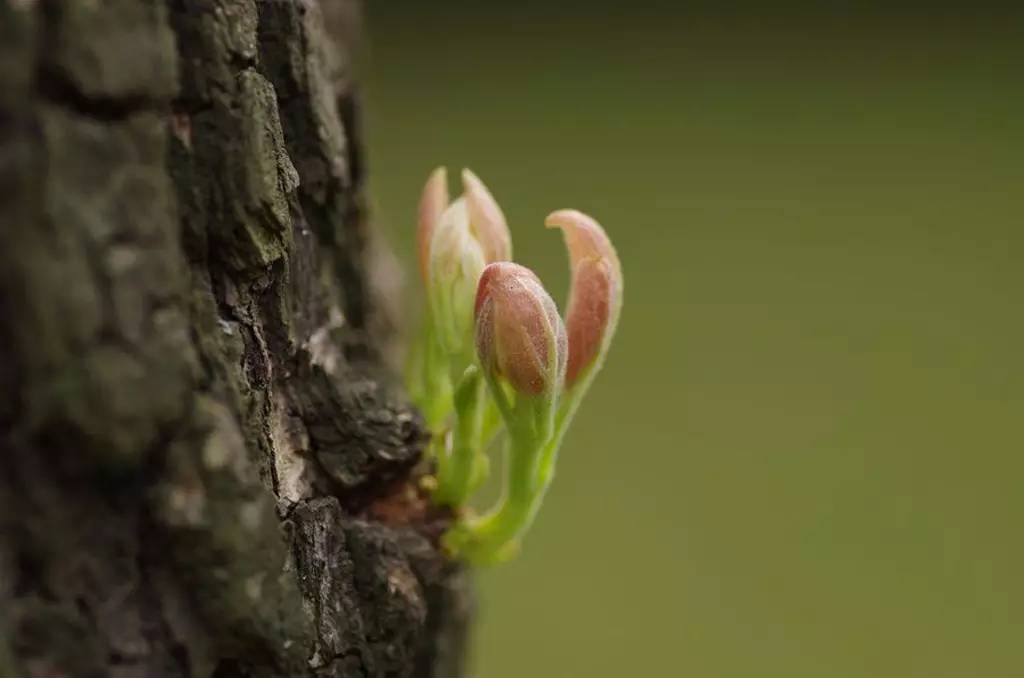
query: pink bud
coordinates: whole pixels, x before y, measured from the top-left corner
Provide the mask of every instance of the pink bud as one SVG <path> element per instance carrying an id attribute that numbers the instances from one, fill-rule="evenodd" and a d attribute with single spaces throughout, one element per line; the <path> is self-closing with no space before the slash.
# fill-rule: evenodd
<path id="1" fill-rule="evenodd" d="M 553 394 L 560 390 L 565 371 L 567 348 L 566 332 L 555 304 L 535 274 L 523 266 L 508 261 L 489 264 L 481 275 L 475 304 L 477 352 L 484 370 L 493 376 L 504 377 L 517 392 L 530 395 Z"/>
<path id="2" fill-rule="evenodd" d="M 566 380 L 566 388 L 572 387 L 583 373 L 603 359 L 613 336 L 621 308 L 623 283 L 620 263 L 616 251 L 601 226 L 592 218 L 578 211 L 566 209 L 551 213 L 545 221 L 547 226 L 562 228 L 569 253 L 572 279 L 566 318 L 569 352 Z"/>
<path id="3" fill-rule="evenodd" d="M 463 169 L 462 174 L 463 191 L 467 201 L 471 227 L 477 240 L 481 243 L 487 262 L 508 261 L 511 256 L 511 239 L 505 216 L 496 201 L 481 180 L 470 169 Z"/>
<path id="4" fill-rule="evenodd" d="M 440 220 L 442 214 L 449 204 L 446 169 L 438 166 L 430 175 L 424 187 L 419 204 L 417 237 L 418 255 L 422 278 L 427 282 L 429 275 L 430 247 L 434 232 Z"/>

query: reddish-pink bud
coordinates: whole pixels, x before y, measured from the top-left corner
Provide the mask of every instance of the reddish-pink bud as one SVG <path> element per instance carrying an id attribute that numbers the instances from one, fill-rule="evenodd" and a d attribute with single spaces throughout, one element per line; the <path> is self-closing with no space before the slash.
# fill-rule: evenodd
<path id="1" fill-rule="evenodd" d="M 567 388 L 572 387 L 583 373 L 603 359 L 615 330 L 621 308 L 623 289 L 621 267 L 616 251 L 601 226 L 592 218 L 578 211 L 565 209 L 554 212 L 547 217 L 545 225 L 562 229 L 569 254 L 572 277 L 566 320 L 569 348 L 566 382 Z"/>
<path id="2" fill-rule="evenodd" d="M 438 166 L 429 176 L 422 193 L 418 210 L 418 222 L 417 235 L 418 257 L 422 276 L 425 282 L 429 279 L 430 248 L 433 236 L 442 214 L 448 206 L 449 200 L 446 169 Z"/>
<path id="3" fill-rule="evenodd" d="M 564 374 L 568 349 L 565 329 L 555 304 L 535 274 L 523 266 L 508 261 L 489 264 L 481 275 L 475 304 L 477 352 L 483 369 L 493 376 L 502 376 L 519 393 L 535 395 L 556 393 L 560 389 Z"/>
<path id="4" fill-rule="evenodd" d="M 490 192 L 479 178 L 470 169 L 463 169 L 462 174 L 463 189 L 467 202 L 471 227 L 476 238 L 482 246 L 487 262 L 504 261 L 511 259 L 511 238 L 504 214 Z"/>

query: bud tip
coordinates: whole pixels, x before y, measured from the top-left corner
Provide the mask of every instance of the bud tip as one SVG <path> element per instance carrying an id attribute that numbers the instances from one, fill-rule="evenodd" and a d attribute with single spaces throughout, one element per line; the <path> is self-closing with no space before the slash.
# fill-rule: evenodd
<path id="1" fill-rule="evenodd" d="M 562 209 L 552 213 L 544 220 L 548 228 L 560 228 L 563 232 L 569 254 L 572 277 L 566 320 L 569 343 L 569 353 L 566 381 L 567 387 L 571 387 L 594 365 L 600 366 L 616 327 L 622 299 L 622 274 L 618 256 L 610 240 L 598 222 L 588 215 L 574 209 Z"/>
<path id="2" fill-rule="evenodd" d="M 461 175 L 464 193 L 469 208 L 470 220 L 474 233 L 483 246 L 488 262 L 505 261 L 511 259 L 511 238 L 505 217 L 499 205 L 485 185 L 471 170 L 464 168 Z"/>
<path id="3" fill-rule="evenodd" d="M 445 166 L 439 166 L 431 172 L 423 188 L 418 210 L 417 242 L 419 261 L 422 275 L 425 281 L 428 276 L 431 240 L 442 215 L 449 203 L 449 197 L 447 185 L 447 172 Z"/>

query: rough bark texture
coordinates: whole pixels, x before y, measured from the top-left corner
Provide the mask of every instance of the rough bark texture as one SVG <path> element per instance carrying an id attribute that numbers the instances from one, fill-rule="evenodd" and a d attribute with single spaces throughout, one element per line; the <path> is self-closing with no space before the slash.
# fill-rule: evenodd
<path id="1" fill-rule="evenodd" d="M 356 96 L 349 69 L 355 7 L 344 0 L 320 7 L 308 2 L 235 0 L 0 0 L 0 656 L 0 676 L 459 676 L 470 603 L 465 573 L 444 559 L 435 542 L 447 519 L 429 510 L 415 480 L 424 437 L 420 421 L 382 366 L 392 338 L 374 276 L 386 272 L 365 219 Z"/>

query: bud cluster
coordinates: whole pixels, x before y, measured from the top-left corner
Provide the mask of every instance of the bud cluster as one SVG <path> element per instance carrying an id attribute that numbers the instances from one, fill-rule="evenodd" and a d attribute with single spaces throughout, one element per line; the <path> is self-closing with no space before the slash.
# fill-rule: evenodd
<path id="1" fill-rule="evenodd" d="M 423 340 L 410 365 L 410 388 L 434 432 L 437 503 L 460 509 L 486 476 L 489 466 L 486 451 L 492 438 L 503 430 L 507 453 L 504 496 L 498 506 L 480 518 L 465 515 L 446 536 L 445 543 L 454 555 L 479 563 L 500 561 L 512 555 L 536 514 L 552 478 L 558 449 L 577 407 L 607 354 L 619 317 L 622 300 L 622 273 L 617 253 L 601 226 L 593 218 L 574 210 L 558 210 L 547 217 L 546 226 L 563 230 L 572 274 L 565 322 L 539 278 L 529 269 L 511 261 L 511 237 L 502 211 L 486 187 L 472 172 L 462 170 L 464 194 L 449 204 L 445 170 L 440 167 L 429 176 L 420 201 L 418 239 L 420 268 L 427 294 L 427 309 Z"/>

